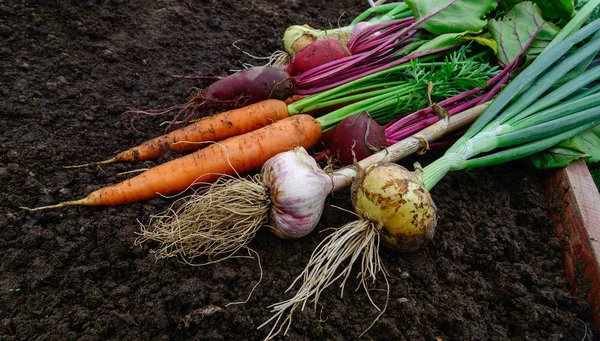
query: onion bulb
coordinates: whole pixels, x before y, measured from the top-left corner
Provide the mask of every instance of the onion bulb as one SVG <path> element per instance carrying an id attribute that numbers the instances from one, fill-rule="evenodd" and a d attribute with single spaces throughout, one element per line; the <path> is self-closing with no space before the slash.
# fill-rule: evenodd
<path id="1" fill-rule="evenodd" d="M 411 172 L 399 165 L 392 163 L 383 163 L 362 169 L 352 185 L 351 196 L 354 209 L 362 218 L 373 222 L 381 233 L 383 243 L 394 250 L 402 252 L 408 252 L 416 250 L 425 245 L 433 237 L 437 221 L 436 207 L 429 193 L 417 173 Z"/>

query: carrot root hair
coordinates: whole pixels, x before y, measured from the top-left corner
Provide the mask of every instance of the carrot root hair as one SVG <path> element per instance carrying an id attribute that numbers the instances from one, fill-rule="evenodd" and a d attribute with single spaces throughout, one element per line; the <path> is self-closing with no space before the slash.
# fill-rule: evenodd
<path id="1" fill-rule="evenodd" d="M 133 108 L 129 108 L 121 114 L 121 119 L 124 125 L 127 129 L 137 131 L 139 132 L 135 126 L 135 121 L 141 117 L 160 117 L 169 115 L 175 113 L 174 118 L 166 122 L 168 124 L 165 131 L 169 131 L 186 124 L 193 118 L 199 118 L 208 114 L 205 109 L 207 101 L 205 99 L 202 91 L 197 91 L 186 103 L 182 104 L 174 105 L 170 107 L 159 109 L 144 110 Z M 184 119 L 180 121 L 180 117 L 184 116 Z"/>
<path id="2" fill-rule="evenodd" d="M 167 125 L 165 133 L 187 125 L 203 117 L 225 110 L 229 110 L 242 107 L 248 104 L 247 98 L 242 96 L 229 100 L 224 100 L 212 98 L 208 98 L 204 89 L 199 90 L 194 88 L 190 99 L 185 103 L 161 109 L 142 110 L 133 108 L 129 108 L 120 115 L 124 126 L 128 129 L 138 131 L 135 127 L 134 123 L 138 118 L 146 116 L 154 117 L 161 116 L 166 116 L 175 113 L 174 117 L 170 120 L 163 123 Z"/>
<path id="3" fill-rule="evenodd" d="M 175 256 L 188 265 L 203 265 L 218 262 L 234 256 L 238 250 L 247 246 L 254 237 L 259 228 L 267 222 L 270 205 L 268 191 L 262 183 L 260 175 L 246 178 L 239 178 L 231 176 L 223 176 L 202 193 L 192 195 L 179 199 L 167 210 L 151 217 L 147 227 L 142 224 L 139 235 L 134 244 L 140 246 L 149 241 L 155 241 L 161 245 L 152 252 L 158 260 Z"/>

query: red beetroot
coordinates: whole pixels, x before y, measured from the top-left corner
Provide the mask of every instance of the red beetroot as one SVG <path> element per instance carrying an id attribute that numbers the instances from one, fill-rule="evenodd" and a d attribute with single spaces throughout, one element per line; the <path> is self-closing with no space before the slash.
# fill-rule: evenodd
<path id="1" fill-rule="evenodd" d="M 167 129 L 168 130 L 186 125 L 193 120 L 198 119 L 208 114 L 225 110 L 229 110 L 269 99 L 275 99 L 284 100 L 292 95 L 293 86 L 289 74 L 282 68 L 263 66 L 246 69 L 220 79 L 191 97 L 188 102 L 163 109 L 146 111 L 135 109 L 130 109 L 122 114 L 122 118 L 130 120 L 130 125 L 133 129 L 133 122 L 137 117 L 146 115 L 151 116 L 165 115 L 171 113 L 176 112 L 174 119 Z"/>
<path id="2" fill-rule="evenodd" d="M 333 159 L 342 165 L 350 165 L 371 155 L 382 148 L 386 147 L 386 138 L 384 128 L 375 122 L 367 113 L 364 112 L 357 115 L 350 116 L 341 121 L 331 134 L 329 145 L 329 153 Z"/>
<path id="3" fill-rule="evenodd" d="M 350 52 L 344 44 L 334 39 L 318 39 L 300 50 L 300 51 L 296 53 L 287 67 L 287 71 L 291 76 L 295 76 L 316 67 L 324 64 L 350 55 Z"/>
<path id="4" fill-rule="evenodd" d="M 246 105 L 254 103 L 271 98 L 284 100 L 292 94 L 292 84 L 289 75 L 281 68 L 266 66 L 259 66 L 240 71 L 219 80 L 208 87 L 203 95 L 205 100 L 214 102 L 233 101 L 242 103 Z"/>

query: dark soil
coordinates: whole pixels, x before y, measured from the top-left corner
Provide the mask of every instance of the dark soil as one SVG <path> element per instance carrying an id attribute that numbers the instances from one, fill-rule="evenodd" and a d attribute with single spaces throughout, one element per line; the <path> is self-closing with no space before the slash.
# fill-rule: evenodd
<path id="1" fill-rule="evenodd" d="M 281 47 L 280 37 L 287 25 L 307 23 L 318 28 L 343 23 L 367 7 L 367 1 L 271 0 L 230 1 L 121 0 L 45 1 L 0 1 L 0 330 L 0 340 L 95 340 L 102 339 L 147 340 L 190 339 L 207 340 L 262 339 L 268 331 L 255 329 L 270 316 L 267 306 L 291 295 L 283 292 L 305 264 L 315 246 L 326 236 L 316 232 L 299 241 L 281 241 L 265 229 L 259 233 L 251 246 L 260 255 L 265 278 L 247 303 L 225 307 L 230 302 L 244 300 L 260 277 L 256 260 L 242 258 L 204 267 L 191 267 L 172 259 L 156 261 L 148 249 L 133 246 L 140 223 L 168 207 L 172 200 L 162 198 L 116 208 L 74 207 L 36 213 L 24 212 L 19 206 L 40 206 L 81 197 L 102 186 L 126 179 L 122 172 L 152 166 L 153 162 L 66 170 L 60 166 L 102 159 L 161 133 L 160 118 L 147 118 L 137 121 L 138 133 L 125 129 L 119 116 L 126 107 L 158 108 L 184 102 L 191 87 L 204 85 L 171 77 L 191 74 L 224 75 L 245 63 L 262 64 L 232 46 L 233 42 L 251 55 L 264 56 Z M 450 174 L 432 192 L 440 211 L 439 229 L 432 243 L 426 249 L 406 255 L 380 250 L 389 274 L 392 290 L 388 310 L 366 335 L 366 340 L 574 340 L 591 339 L 587 326 L 592 312 L 583 299 L 571 295 L 564 275 L 559 242 L 554 235 L 538 173 L 513 164 L 465 173 Z M 337 288 L 331 288 L 322 297 L 320 307 L 296 314 L 288 340 L 354 340 L 378 314 L 362 291 L 347 290 L 341 299 Z M 339 226 L 352 217 L 328 206 L 322 225 Z M 329 202 L 349 208 L 348 193 L 337 194 Z M 383 303 L 384 294 L 372 292 L 379 305 Z M 350 281 L 348 290 L 358 283 Z"/>

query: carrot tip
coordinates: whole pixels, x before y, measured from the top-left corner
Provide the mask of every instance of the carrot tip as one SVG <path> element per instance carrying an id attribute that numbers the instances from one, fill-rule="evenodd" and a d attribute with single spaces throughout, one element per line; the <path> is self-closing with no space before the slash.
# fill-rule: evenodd
<path id="1" fill-rule="evenodd" d="M 102 165 L 112 163 L 119 160 L 115 157 L 107 160 L 96 162 L 83 164 L 75 165 L 63 166 L 63 168 L 68 169 L 82 168 L 94 164 L 98 165 Z"/>
<path id="2" fill-rule="evenodd" d="M 78 205 L 85 205 L 87 202 L 87 198 L 82 198 L 84 199 L 74 200 L 75 201 L 62 202 L 54 205 L 50 205 L 32 208 L 22 206 L 22 207 L 19 208 L 30 212 L 32 212 L 39 211 L 49 209 L 62 208 L 62 207 Z"/>
<path id="3" fill-rule="evenodd" d="M 87 167 L 90 164 L 89 163 L 85 164 L 75 165 L 63 166 L 63 168 L 67 169 L 71 169 Z"/>
<path id="4" fill-rule="evenodd" d="M 20 207 L 21 209 L 26 210 L 30 212 L 33 212 L 48 209 L 59 208 L 67 206 L 65 203 L 60 203 L 60 204 L 44 206 L 40 207 L 33 208 L 25 207 Z"/>

